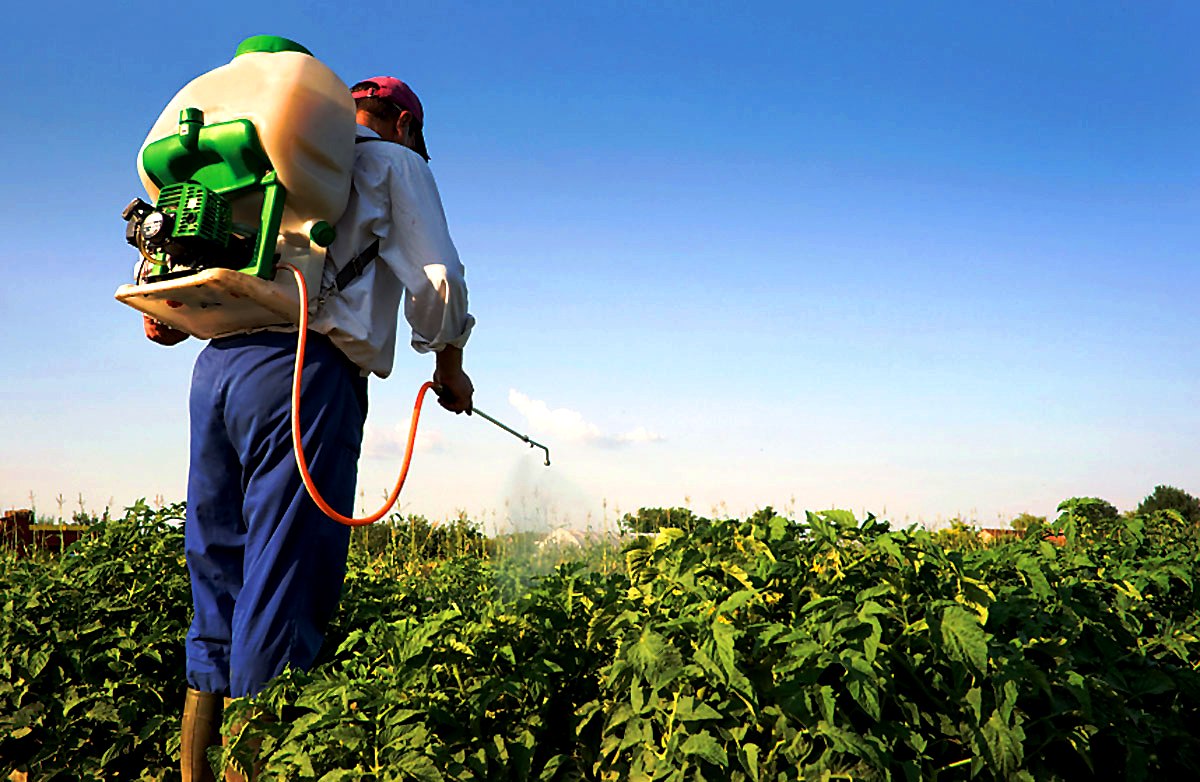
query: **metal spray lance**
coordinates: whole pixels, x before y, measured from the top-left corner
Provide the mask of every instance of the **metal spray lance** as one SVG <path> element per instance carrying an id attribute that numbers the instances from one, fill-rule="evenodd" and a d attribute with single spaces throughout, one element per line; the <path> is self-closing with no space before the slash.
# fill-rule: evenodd
<path id="1" fill-rule="evenodd" d="M 545 466 L 550 466 L 549 452 L 547 447 L 533 440 L 527 435 L 522 434 L 518 432 L 484 412 L 476 407 L 472 407 L 471 413 L 479 415 L 490 422 L 528 444 L 532 448 L 541 448 L 545 453 Z M 434 386 L 433 390 L 437 393 L 440 398 L 443 394 L 443 390 L 441 386 Z"/>

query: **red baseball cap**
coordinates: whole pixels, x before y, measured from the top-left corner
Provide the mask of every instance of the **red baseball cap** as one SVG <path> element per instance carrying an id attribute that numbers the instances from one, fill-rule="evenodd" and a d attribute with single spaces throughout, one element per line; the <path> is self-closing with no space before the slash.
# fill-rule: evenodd
<path id="1" fill-rule="evenodd" d="M 403 81 L 393 77 L 382 76 L 359 81 L 352 89 L 352 97 L 357 100 L 363 98 L 378 98 L 392 103 L 402 110 L 410 111 L 416 121 L 413 130 L 415 135 L 416 151 L 428 161 L 429 157 L 423 136 L 423 108 L 419 99 L 410 87 Z"/>

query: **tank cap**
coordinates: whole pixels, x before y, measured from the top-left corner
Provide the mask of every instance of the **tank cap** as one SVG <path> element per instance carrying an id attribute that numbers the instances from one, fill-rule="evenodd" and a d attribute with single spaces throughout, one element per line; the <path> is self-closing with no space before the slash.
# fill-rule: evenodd
<path id="1" fill-rule="evenodd" d="M 236 50 L 235 57 L 250 53 L 274 53 L 288 51 L 298 52 L 312 56 L 311 52 L 301 44 L 283 37 L 267 35 L 257 35 L 248 38 L 241 42 Z"/>
<path id="2" fill-rule="evenodd" d="M 336 237 L 336 231 L 334 227 L 327 222 L 322 220 L 313 224 L 309 232 L 310 239 L 316 244 L 321 247 L 328 247 L 332 244 Z"/>

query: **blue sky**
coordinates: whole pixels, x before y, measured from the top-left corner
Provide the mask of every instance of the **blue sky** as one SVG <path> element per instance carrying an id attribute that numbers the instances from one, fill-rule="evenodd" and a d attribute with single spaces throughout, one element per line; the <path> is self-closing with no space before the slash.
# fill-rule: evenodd
<path id="1" fill-rule="evenodd" d="M 492 524 L 603 523 L 639 506 L 677 505 L 738 515 L 768 504 L 800 511 L 834 506 L 932 524 L 960 515 L 993 525 L 1021 512 L 1048 514 L 1066 496 L 1098 495 L 1127 510 L 1162 482 L 1200 493 L 1195 218 L 1200 199 L 1200 107 L 1193 37 L 1200 11 L 1193 3 L 747 3 L 431 4 L 393 12 L 316 2 L 271 6 L 218 0 L 184 23 L 129 2 L 9 11 L 9 40 L 1 51 L 6 285 L 0 291 L 9 337 L 0 343 L 0 507 L 67 505 L 122 506 L 141 496 L 182 499 L 186 480 L 187 388 L 197 341 L 164 350 L 142 339 L 136 314 L 111 300 L 132 266 L 119 211 L 140 189 L 133 160 L 146 131 L 170 96 L 196 75 L 228 61 L 241 38 L 265 32 L 298 39 L 347 81 L 389 72 L 411 82 L 427 107 L 426 136 L 454 238 L 466 266 L 477 328 L 466 353 L 480 408 L 551 446 L 553 467 L 489 424 L 429 410 L 402 509 L 441 518 L 461 509 Z M 359 475 L 364 508 L 389 489 L 412 396 L 433 361 L 406 353 L 388 381 L 372 380 L 367 447 Z"/>

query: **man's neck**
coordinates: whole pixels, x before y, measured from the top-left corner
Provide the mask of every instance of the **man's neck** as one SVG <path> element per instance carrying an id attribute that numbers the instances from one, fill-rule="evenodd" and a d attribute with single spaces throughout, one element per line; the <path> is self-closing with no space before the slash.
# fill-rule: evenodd
<path id="1" fill-rule="evenodd" d="M 387 140 L 391 140 L 387 132 L 386 123 L 384 123 L 377 118 L 366 112 L 360 111 L 356 113 L 356 123 L 373 131 L 381 138 Z"/>

